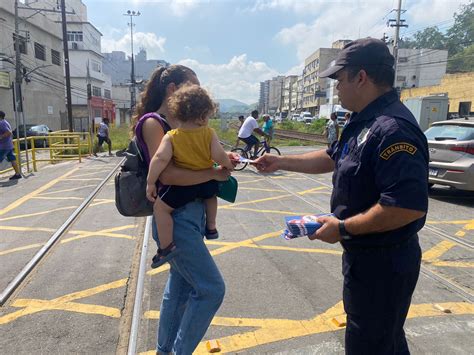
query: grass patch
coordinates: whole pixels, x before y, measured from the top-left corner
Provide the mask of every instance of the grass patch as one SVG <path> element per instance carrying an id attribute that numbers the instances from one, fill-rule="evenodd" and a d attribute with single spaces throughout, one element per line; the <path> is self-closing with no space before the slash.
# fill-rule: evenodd
<path id="1" fill-rule="evenodd" d="M 111 127 L 109 128 L 109 132 L 110 138 L 112 142 L 112 146 L 113 150 L 119 150 L 127 148 L 130 140 L 131 139 L 130 134 L 130 127 L 127 125 L 122 125 L 119 127 Z M 97 137 L 95 137 L 93 145 L 97 142 Z"/>

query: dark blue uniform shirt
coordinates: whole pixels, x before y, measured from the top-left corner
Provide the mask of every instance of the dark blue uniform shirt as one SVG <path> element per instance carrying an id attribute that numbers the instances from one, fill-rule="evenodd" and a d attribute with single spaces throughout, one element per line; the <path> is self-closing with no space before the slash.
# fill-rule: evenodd
<path id="1" fill-rule="evenodd" d="M 359 113 L 353 113 L 338 142 L 334 143 L 326 152 L 335 162 L 335 170 L 333 176 L 333 190 L 331 200 L 331 211 L 341 220 L 366 211 L 377 203 L 384 205 L 422 211 L 426 212 L 428 207 L 428 164 L 429 158 L 427 140 L 411 112 L 400 101 L 396 91 L 392 90 L 376 99 Z M 343 246 L 362 246 L 372 247 L 398 244 L 411 237 L 423 227 L 426 216 L 403 227 L 391 231 L 372 234 L 354 236 L 352 240 L 343 242 Z"/>

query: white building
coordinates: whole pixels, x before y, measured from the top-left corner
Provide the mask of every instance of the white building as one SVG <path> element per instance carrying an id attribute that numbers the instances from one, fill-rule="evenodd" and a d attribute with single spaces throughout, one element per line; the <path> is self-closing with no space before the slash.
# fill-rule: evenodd
<path id="1" fill-rule="evenodd" d="M 443 76 L 445 75 L 446 71 L 448 54 L 448 50 L 426 49 L 405 49 L 403 48 L 398 50 L 398 62 L 395 82 L 394 86 L 401 89 L 428 86 L 439 85 Z"/>
<path id="2" fill-rule="evenodd" d="M 54 21 L 31 10 L 19 9 L 19 16 L 21 20 L 19 24 L 20 35 L 19 44 L 23 77 L 22 90 L 24 115 L 26 124 L 45 124 L 55 131 L 67 127 L 64 87 L 62 38 L 60 25 Z M 15 26 L 14 11 L 14 2 L 10 0 L 0 0 L 0 110 L 5 111 L 8 120 L 14 126 L 13 90 L 9 87 L 15 79 L 15 55 L 14 30 Z M 23 7 L 28 4 L 19 4 Z"/>

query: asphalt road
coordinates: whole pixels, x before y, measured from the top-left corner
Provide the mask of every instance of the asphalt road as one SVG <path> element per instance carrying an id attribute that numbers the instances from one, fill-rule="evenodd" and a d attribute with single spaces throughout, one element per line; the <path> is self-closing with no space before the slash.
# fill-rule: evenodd
<path id="1" fill-rule="evenodd" d="M 249 354 L 343 354 L 344 316 L 342 304 L 341 248 L 302 238 L 288 242 L 279 237 L 285 215 L 328 212 L 331 189 L 330 175 L 314 176 L 283 172 L 263 177 L 251 168 L 235 174 L 239 181 L 239 195 L 235 205 L 220 201 L 218 220 L 221 239 L 207 243 L 226 280 L 227 290 L 224 302 L 196 353 L 206 353 L 205 340 L 218 339 L 223 352 Z M 125 353 L 127 344 L 141 238 L 145 219 L 124 218 L 118 214 L 113 203 L 113 184 L 111 180 L 57 245 L 53 248 L 7 303 L 0 308 L 0 353 L 14 354 L 98 353 L 102 354 Z M 406 330 L 411 350 L 415 354 L 467 354 L 474 346 L 472 335 L 474 328 L 473 284 L 474 195 L 436 187 L 431 194 L 427 225 L 420 234 L 423 251 L 423 270 L 414 297 Z M 16 184 L 0 184 L 0 285 L 1 290 L 120 159 L 114 158 L 87 159 L 83 164 L 67 163 L 45 168 Z M 147 272 L 137 351 L 154 354 L 157 321 L 160 301 L 167 274 L 167 266 Z M 312 149 L 295 147 L 284 150 L 293 153 Z M 148 251 L 148 262 L 155 250 L 152 244 Z"/>

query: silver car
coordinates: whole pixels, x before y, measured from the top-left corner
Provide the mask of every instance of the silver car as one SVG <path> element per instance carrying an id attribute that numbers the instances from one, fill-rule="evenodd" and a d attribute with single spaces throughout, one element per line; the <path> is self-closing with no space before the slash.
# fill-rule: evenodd
<path id="1" fill-rule="evenodd" d="M 431 187 L 434 184 L 446 185 L 457 189 L 474 191 L 474 117 L 435 122 L 425 133 L 428 140 L 430 158 L 429 167 L 429 182 Z"/>

